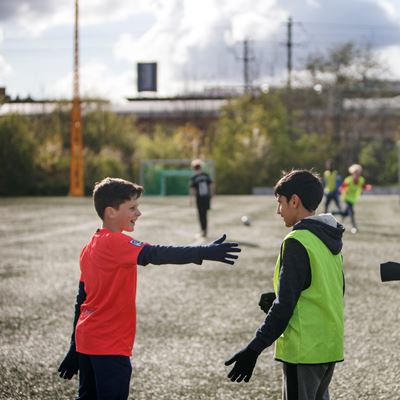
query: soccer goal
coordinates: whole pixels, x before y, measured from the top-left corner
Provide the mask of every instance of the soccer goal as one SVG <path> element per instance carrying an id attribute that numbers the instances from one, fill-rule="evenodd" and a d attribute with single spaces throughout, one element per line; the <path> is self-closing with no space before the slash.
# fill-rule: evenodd
<path id="1" fill-rule="evenodd" d="M 142 160 L 140 164 L 140 183 L 144 186 L 145 194 L 148 195 L 159 195 L 163 196 L 174 195 L 188 195 L 189 191 L 189 180 L 193 173 L 190 165 L 192 160 L 186 159 L 149 159 L 147 160 Z M 203 166 L 203 170 L 208 173 L 213 180 L 215 179 L 215 169 L 213 160 L 202 160 L 204 164 Z"/>

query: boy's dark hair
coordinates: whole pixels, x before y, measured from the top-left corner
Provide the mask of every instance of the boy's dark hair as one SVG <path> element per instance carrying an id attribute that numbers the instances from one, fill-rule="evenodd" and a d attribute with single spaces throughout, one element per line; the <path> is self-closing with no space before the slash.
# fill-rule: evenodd
<path id="1" fill-rule="evenodd" d="M 293 170 L 288 173 L 284 172 L 284 176 L 278 181 L 274 188 L 274 192 L 275 196 L 282 195 L 289 201 L 294 193 L 300 198 L 303 205 L 308 211 L 315 211 L 323 198 L 323 187 L 319 175 L 311 171 L 302 169 L 303 170 Z"/>
<path id="2" fill-rule="evenodd" d="M 139 198 L 143 192 L 143 187 L 131 182 L 118 178 L 112 178 L 108 177 L 96 183 L 94 187 L 93 194 L 94 206 L 99 217 L 102 219 L 104 218 L 104 212 L 106 207 L 111 207 L 118 209 L 121 204 L 133 198 Z"/>

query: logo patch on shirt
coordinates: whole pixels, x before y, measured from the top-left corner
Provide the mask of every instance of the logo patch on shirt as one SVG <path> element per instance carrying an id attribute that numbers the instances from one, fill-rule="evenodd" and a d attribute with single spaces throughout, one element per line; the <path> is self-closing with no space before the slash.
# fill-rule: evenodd
<path id="1" fill-rule="evenodd" d="M 139 247 L 143 245 L 143 242 L 136 240 L 134 240 L 134 239 L 129 242 L 129 243 L 135 246 Z"/>

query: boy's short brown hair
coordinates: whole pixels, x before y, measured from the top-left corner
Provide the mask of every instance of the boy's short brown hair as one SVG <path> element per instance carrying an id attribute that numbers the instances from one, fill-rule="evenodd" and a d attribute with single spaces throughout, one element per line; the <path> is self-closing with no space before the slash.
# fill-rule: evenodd
<path id="1" fill-rule="evenodd" d="M 278 181 L 274 188 L 274 192 L 275 196 L 283 195 L 289 201 L 294 193 L 300 198 L 303 205 L 308 211 L 315 211 L 322 200 L 324 192 L 321 180 L 318 174 L 308 170 L 300 169 L 298 170 L 293 170 L 288 173 L 284 172 L 284 176 Z"/>
<path id="2" fill-rule="evenodd" d="M 120 178 L 114 178 L 108 177 L 96 183 L 93 190 L 93 194 L 94 206 L 99 217 L 102 219 L 104 218 L 104 212 L 106 207 L 111 207 L 118 209 L 121 204 L 133 198 L 139 198 L 143 192 L 143 187 L 134 183 L 125 180 Z"/>

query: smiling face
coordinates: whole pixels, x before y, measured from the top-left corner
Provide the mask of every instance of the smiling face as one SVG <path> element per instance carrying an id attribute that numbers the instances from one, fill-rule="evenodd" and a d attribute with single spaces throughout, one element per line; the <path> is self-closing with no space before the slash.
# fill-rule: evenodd
<path id="1" fill-rule="evenodd" d="M 141 216 L 141 212 L 139 210 L 139 198 L 132 198 L 122 203 L 117 209 L 112 207 L 107 207 L 105 210 L 105 215 L 103 227 L 104 227 L 112 231 L 120 232 L 125 231 L 130 232 L 134 231 L 136 220 Z"/>

